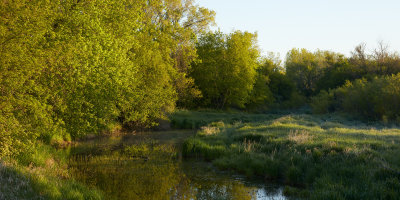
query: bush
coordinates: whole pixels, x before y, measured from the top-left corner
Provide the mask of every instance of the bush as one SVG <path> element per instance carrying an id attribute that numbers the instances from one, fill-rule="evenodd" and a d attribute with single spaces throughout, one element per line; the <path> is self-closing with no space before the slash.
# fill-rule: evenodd
<path id="1" fill-rule="evenodd" d="M 327 92 L 324 90 L 322 90 L 319 94 L 311 98 L 311 106 L 313 110 L 313 112 L 317 114 L 321 114 L 328 113 L 334 111 L 333 102 L 334 101 L 333 94 L 332 92 Z"/>
<path id="2" fill-rule="evenodd" d="M 282 102 L 281 105 L 279 105 L 280 108 L 285 109 L 296 109 L 301 107 L 305 105 L 307 101 L 307 98 L 304 96 L 295 92 L 293 92 L 289 100 Z"/>
<path id="3" fill-rule="evenodd" d="M 385 122 L 391 121 L 395 121 L 399 122 L 400 114 L 400 74 L 397 75 L 376 77 L 371 81 L 367 81 L 366 79 L 360 79 L 353 82 L 348 82 L 343 86 L 337 89 L 327 92 L 323 91 L 312 99 L 312 106 L 315 113 L 324 113 L 338 110 L 357 115 L 367 120 L 381 120 Z"/>

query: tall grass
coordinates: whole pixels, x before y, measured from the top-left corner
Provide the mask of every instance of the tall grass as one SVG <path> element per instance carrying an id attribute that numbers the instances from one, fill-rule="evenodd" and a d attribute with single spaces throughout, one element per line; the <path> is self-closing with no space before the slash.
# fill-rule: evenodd
<path id="1" fill-rule="evenodd" d="M 37 143 L 32 154 L 20 155 L 17 159 L 11 160 L 7 160 L 0 162 L 0 199 L 53 199 L 57 200 L 66 199 L 75 200 L 79 199 L 84 200 L 89 199 L 94 200 L 99 199 L 103 199 L 101 192 L 93 188 L 89 188 L 83 184 L 76 181 L 72 178 L 68 170 L 67 162 L 68 156 L 65 151 L 57 150 L 52 147 L 41 143 Z"/>
<path id="2" fill-rule="evenodd" d="M 250 177 L 259 177 L 266 180 L 279 182 L 286 185 L 285 194 L 311 199 L 397 199 L 400 195 L 400 130 L 396 128 L 386 128 L 382 126 L 369 126 L 362 123 L 349 121 L 334 115 L 323 115 L 319 116 L 302 114 L 290 115 L 250 115 L 218 113 L 199 113 L 195 112 L 187 115 L 187 121 L 192 120 L 194 123 L 199 120 L 219 121 L 218 125 L 211 122 L 200 130 L 197 135 L 187 140 L 183 146 L 183 155 L 187 157 L 196 157 L 211 161 L 221 169 L 232 170 L 245 174 Z M 204 134 L 205 130 L 215 130 L 217 127 L 218 131 L 213 134 Z M 231 120 L 235 118 L 247 120 Z"/>

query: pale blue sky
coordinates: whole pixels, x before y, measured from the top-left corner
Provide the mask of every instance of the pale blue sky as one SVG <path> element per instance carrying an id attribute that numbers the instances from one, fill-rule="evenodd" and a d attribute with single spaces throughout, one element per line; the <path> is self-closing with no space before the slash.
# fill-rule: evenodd
<path id="1" fill-rule="evenodd" d="M 216 11 L 216 22 L 221 31 L 228 33 L 234 30 L 246 30 L 252 32 L 258 31 L 259 46 L 265 52 L 273 52 L 280 53 L 283 59 L 286 55 L 287 51 L 293 48 L 305 48 L 313 51 L 317 49 L 334 51 L 349 55 L 355 46 L 363 42 L 367 44 L 367 50 L 371 50 L 377 46 L 377 43 L 380 39 L 389 44 L 391 50 L 400 51 L 400 0 L 196 0 L 199 5 Z"/>

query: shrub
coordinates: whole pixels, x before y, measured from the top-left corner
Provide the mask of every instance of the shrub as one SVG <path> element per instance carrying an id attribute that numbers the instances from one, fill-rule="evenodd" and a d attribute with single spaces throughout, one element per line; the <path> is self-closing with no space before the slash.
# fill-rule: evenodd
<path id="1" fill-rule="evenodd" d="M 334 90 L 328 91 L 330 92 L 323 91 L 318 95 L 312 98 L 312 105 L 314 113 L 322 113 L 331 112 L 337 110 L 360 116 L 366 120 L 381 120 L 385 122 L 398 120 L 400 115 L 400 74 L 397 75 L 376 77 L 371 81 L 367 81 L 366 79 L 360 79 L 353 82 L 348 82 L 343 86 Z"/>
<path id="2" fill-rule="evenodd" d="M 332 92 L 327 92 L 324 90 L 322 90 L 319 94 L 313 97 L 312 98 L 311 106 L 313 110 L 313 112 L 317 114 L 321 114 L 328 113 L 334 111 L 333 104 L 333 100 L 334 100 Z"/>

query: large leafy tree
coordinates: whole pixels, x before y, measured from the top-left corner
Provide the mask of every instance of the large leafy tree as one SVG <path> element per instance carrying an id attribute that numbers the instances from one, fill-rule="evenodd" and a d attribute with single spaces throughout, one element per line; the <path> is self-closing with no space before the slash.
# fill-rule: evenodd
<path id="1" fill-rule="evenodd" d="M 118 119 L 125 124 L 137 126 L 152 126 L 156 119 L 162 118 L 173 109 L 178 96 L 179 88 L 188 88 L 193 87 L 186 75 L 190 66 L 183 67 L 184 63 L 190 63 L 196 56 L 194 45 L 196 34 L 213 22 L 213 12 L 195 5 L 193 1 L 185 0 L 156 0 L 152 1 L 140 0 L 105 1 L 101 0 L 87 1 L 44 1 L 40 0 L 26 1 L 0 1 L 0 8 L 0 86 L 0 156 L 17 153 L 37 137 L 50 140 L 55 137 L 79 137 L 88 133 L 97 133 L 106 128 L 109 123 Z"/>
<path id="2" fill-rule="evenodd" d="M 327 65 L 325 65 L 323 57 L 320 52 L 314 53 L 310 52 L 305 49 L 293 49 L 287 53 L 285 65 L 286 69 L 286 73 L 289 78 L 294 81 L 299 91 L 303 94 L 307 96 L 311 95 L 315 92 L 318 79 L 322 76 L 323 68 Z"/>
<path id="3" fill-rule="evenodd" d="M 50 26 L 47 20 L 52 20 L 52 11 L 55 7 L 42 1 L 0 1 L 0 104 L 0 157 L 17 153 L 22 149 L 29 147 L 32 140 L 40 134 L 51 130 L 54 123 L 51 118 L 51 108 L 45 103 L 49 95 L 46 88 L 41 85 L 37 84 L 38 78 L 46 68 L 42 57 L 44 53 L 41 48 L 37 48 L 43 42 L 43 36 Z M 37 6 L 42 9 L 36 10 Z"/>
<path id="4" fill-rule="evenodd" d="M 197 45 L 197 49 L 201 62 L 194 64 L 191 74 L 204 96 L 202 103 L 203 105 L 218 108 L 223 108 L 231 106 L 243 107 L 247 101 L 255 83 L 256 69 L 258 65 L 259 51 L 256 43 L 257 35 L 246 32 L 236 31 L 228 35 L 218 32 L 210 32 L 201 36 Z"/>
<path id="5" fill-rule="evenodd" d="M 287 77 L 293 81 L 296 85 L 298 90 L 305 96 L 309 96 L 317 94 L 320 90 L 334 88 L 342 85 L 351 75 L 351 67 L 345 57 L 340 54 L 328 51 L 321 51 L 311 52 L 304 49 L 293 49 L 288 52 L 285 64 Z M 334 77 L 331 76 L 335 73 Z"/>

